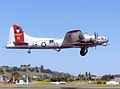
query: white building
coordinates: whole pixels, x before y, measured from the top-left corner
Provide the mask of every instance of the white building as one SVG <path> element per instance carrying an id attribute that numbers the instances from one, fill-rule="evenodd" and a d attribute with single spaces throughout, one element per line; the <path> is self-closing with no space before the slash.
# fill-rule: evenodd
<path id="1" fill-rule="evenodd" d="M 18 80 L 14 83 L 19 84 L 23 84 L 21 85 L 27 84 L 31 84 L 33 83 L 29 81 L 28 76 L 27 76 L 26 80 Z"/>
<path id="2" fill-rule="evenodd" d="M 3 82 L 4 80 L 2 75 L 0 75 L 0 82 Z"/>
<path id="3" fill-rule="evenodd" d="M 119 82 L 111 80 L 111 81 L 106 82 L 107 85 L 114 85 L 119 84 Z"/>

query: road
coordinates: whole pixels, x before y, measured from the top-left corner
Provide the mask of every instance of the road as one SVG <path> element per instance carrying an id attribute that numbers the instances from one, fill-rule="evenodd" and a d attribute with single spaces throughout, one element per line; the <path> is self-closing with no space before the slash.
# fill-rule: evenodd
<path id="1" fill-rule="evenodd" d="M 1 89 L 120 89 L 120 88 L 0 88 Z"/>

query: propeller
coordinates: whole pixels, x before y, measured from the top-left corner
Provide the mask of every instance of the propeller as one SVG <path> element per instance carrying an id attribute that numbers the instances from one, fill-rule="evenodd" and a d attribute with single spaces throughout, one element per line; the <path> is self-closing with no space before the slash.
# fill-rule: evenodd
<path id="1" fill-rule="evenodd" d="M 97 39 L 98 35 L 98 33 L 94 32 L 95 40 Z"/>
<path id="2" fill-rule="evenodd" d="M 96 44 L 97 42 L 98 33 L 94 32 L 95 39 L 94 43 Z M 96 45 L 95 47 L 96 50 Z"/>

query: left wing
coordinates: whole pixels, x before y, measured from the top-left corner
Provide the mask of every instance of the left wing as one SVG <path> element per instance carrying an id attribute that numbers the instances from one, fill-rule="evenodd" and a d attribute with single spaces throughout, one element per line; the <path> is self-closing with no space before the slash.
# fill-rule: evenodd
<path id="1" fill-rule="evenodd" d="M 68 32 L 67 32 L 63 41 L 62 46 L 65 47 L 63 46 L 67 47 L 71 47 L 75 45 L 76 44 L 77 44 L 84 39 L 84 37 L 83 33 L 79 30 L 73 30 Z"/>

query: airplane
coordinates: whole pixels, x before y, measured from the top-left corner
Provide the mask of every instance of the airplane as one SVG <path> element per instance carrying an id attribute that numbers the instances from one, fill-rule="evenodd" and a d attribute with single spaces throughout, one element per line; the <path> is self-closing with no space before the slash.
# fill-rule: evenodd
<path id="1" fill-rule="evenodd" d="M 86 33 L 84 34 L 80 31 L 82 30 L 76 30 L 68 31 L 65 36 L 65 37 L 61 39 L 53 38 L 38 38 L 32 37 L 26 34 L 21 27 L 22 26 L 20 26 L 16 24 L 13 25 L 12 25 L 10 29 L 9 34 L 8 40 L 6 46 L 7 49 L 28 49 L 27 53 L 31 53 L 31 49 L 53 49 L 57 51 L 58 53 L 61 49 L 70 48 L 80 48 L 81 50 L 80 49 L 80 54 L 81 56 L 85 56 L 87 54 L 89 46 L 90 47 L 95 47 L 96 49 L 96 46 L 106 46 L 108 45 L 108 41 L 109 41 L 108 37 L 104 36 L 98 36 L 97 32 L 92 35 L 86 34 Z"/>

